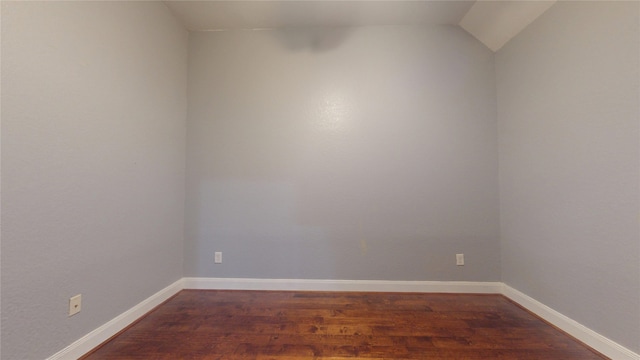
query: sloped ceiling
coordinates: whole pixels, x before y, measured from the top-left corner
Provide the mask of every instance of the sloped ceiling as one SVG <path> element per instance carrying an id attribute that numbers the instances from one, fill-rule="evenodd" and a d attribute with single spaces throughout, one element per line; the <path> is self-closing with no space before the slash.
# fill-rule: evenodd
<path id="1" fill-rule="evenodd" d="M 235 29 L 256 29 L 296 27 L 390 25 L 421 25 L 436 24 L 459 25 L 495 52 L 556 2 L 555 1 L 491 0 L 466 1 L 444 0 L 405 1 L 401 0 L 383 1 L 320 1 L 308 0 L 286 1 L 189 1 L 172 0 L 164 2 L 189 31 L 205 31 Z"/>
<path id="2" fill-rule="evenodd" d="M 497 51 L 511 39 L 519 33 L 543 13 L 556 3 L 556 0 L 518 1 L 487 1 L 479 0 L 473 5 L 460 22 L 459 25 L 466 30 L 493 51 Z"/>

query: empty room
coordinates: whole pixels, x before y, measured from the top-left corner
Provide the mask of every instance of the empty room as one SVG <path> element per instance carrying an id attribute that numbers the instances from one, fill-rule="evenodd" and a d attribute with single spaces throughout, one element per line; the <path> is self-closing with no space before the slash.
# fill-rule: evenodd
<path id="1" fill-rule="evenodd" d="M 593 359 L 640 360 L 640 1 L 5 1 L 1 2 L 0 290 L 1 310 L 0 356 L 1 360 L 80 359 Z"/>

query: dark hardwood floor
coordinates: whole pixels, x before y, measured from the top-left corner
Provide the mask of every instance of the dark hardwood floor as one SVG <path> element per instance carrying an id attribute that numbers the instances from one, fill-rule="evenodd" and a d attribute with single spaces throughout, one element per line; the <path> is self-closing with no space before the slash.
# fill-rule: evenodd
<path id="1" fill-rule="evenodd" d="M 81 359 L 344 359 L 348 358 L 385 359 L 536 359 L 542 360 L 563 359 L 607 359 L 513 303 L 500 295 L 368 293 L 220 291 L 184 290 L 120 334 Z"/>

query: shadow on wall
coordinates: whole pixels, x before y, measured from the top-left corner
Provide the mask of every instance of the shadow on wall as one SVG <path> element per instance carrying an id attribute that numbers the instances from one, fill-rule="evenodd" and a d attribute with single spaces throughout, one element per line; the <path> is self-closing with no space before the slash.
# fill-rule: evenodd
<path id="1" fill-rule="evenodd" d="M 328 8 L 319 2 L 311 1 L 303 2 L 288 2 L 284 4 L 280 3 L 274 9 L 276 17 L 281 17 L 286 26 L 273 32 L 274 37 L 286 50 L 295 51 L 326 52 L 339 47 L 349 35 L 353 28 L 347 25 L 352 24 L 358 15 L 353 6 L 343 3 L 339 10 Z M 327 17 L 334 18 L 333 22 L 329 24 L 324 21 Z M 291 19 L 300 19 L 292 22 Z"/>
<path id="2" fill-rule="evenodd" d="M 344 27 L 327 29 L 327 28 L 316 27 L 310 28 L 280 29 L 273 32 L 275 39 L 286 49 L 292 51 L 326 52 L 339 47 L 349 35 L 353 28 Z"/>

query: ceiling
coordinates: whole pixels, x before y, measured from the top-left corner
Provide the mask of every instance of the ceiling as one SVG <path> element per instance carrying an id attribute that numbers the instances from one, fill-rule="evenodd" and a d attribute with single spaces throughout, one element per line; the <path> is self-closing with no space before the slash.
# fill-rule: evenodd
<path id="1" fill-rule="evenodd" d="M 327 27 L 381 25 L 423 25 L 436 24 L 459 25 L 477 38 L 493 51 L 497 50 L 556 2 L 554 0 L 541 1 L 497 0 L 462 1 L 456 0 L 433 0 L 411 1 L 398 0 L 376 1 L 357 0 L 353 1 L 321 1 L 317 0 L 277 1 L 193 1 L 169 0 L 164 2 L 188 30 L 195 31 L 305 27 Z"/>
<path id="2" fill-rule="evenodd" d="M 306 1 L 166 1 L 168 6 L 183 23 L 187 29 L 193 31 L 248 28 L 272 28 L 314 26 L 349 26 L 415 24 L 457 24 L 472 6 L 475 1 Z"/>

